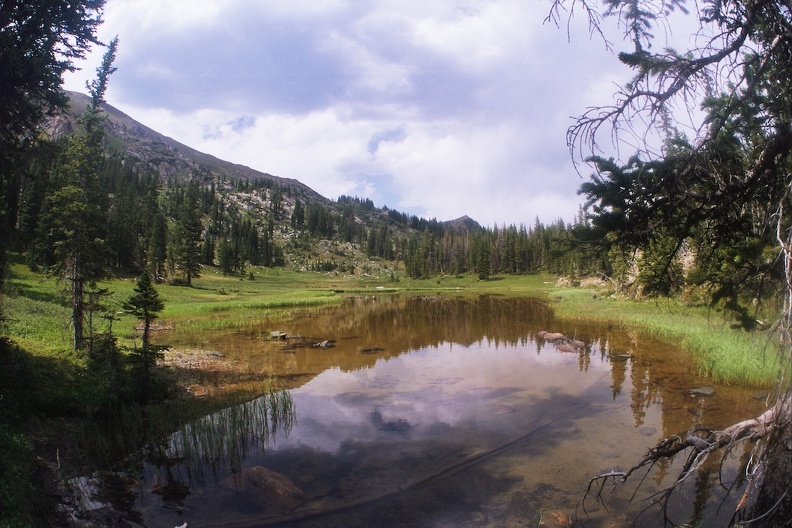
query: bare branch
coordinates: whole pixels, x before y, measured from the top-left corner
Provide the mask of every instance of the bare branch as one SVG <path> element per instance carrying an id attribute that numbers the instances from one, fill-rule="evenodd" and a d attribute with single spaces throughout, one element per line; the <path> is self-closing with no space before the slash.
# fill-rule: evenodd
<path id="1" fill-rule="evenodd" d="M 690 431 L 686 434 L 667 437 L 651 448 L 641 460 L 627 471 L 610 470 L 593 477 L 581 502 L 584 512 L 586 499 L 591 496 L 592 491 L 596 489 L 595 502 L 604 506 L 603 492 L 608 482 L 615 486 L 627 482 L 630 477 L 640 470 L 646 469 L 646 473 L 636 488 L 632 500 L 654 464 L 663 459 L 671 459 L 683 452 L 688 452 L 687 459 L 673 483 L 646 498 L 648 504 L 644 511 L 657 504 L 661 504 L 664 510 L 671 495 L 692 475 L 699 471 L 712 455 L 722 450 L 727 454 L 743 443 L 750 442 L 754 443 L 752 459 L 759 461 L 764 445 L 761 440 L 766 439 L 780 427 L 788 425 L 792 411 L 792 394 L 788 394 L 760 416 L 737 423 L 721 431 L 701 429 Z M 755 463 L 751 471 L 756 471 L 759 466 Z"/>

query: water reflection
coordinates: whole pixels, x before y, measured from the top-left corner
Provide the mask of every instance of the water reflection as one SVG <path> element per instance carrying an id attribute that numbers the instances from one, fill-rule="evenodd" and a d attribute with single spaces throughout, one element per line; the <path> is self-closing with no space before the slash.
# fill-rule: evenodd
<path id="1" fill-rule="evenodd" d="M 284 390 L 270 390 L 262 396 L 244 404 L 232 406 L 184 425 L 172 435 L 164 455 L 172 459 L 182 461 L 189 467 L 192 481 L 201 476 L 203 468 L 210 467 L 213 471 L 220 467 L 227 466 L 233 471 L 239 471 L 241 462 L 255 449 L 267 445 L 271 439 L 280 434 L 288 434 L 291 430 L 294 418 L 294 405 L 290 393 Z"/>
<path id="2" fill-rule="evenodd" d="M 582 515 L 579 502 L 591 477 L 607 469 L 632 465 L 656 440 L 700 424 L 718 427 L 757 413 L 761 406 L 748 391 L 718 386 L 713 397 L 692 396 L 688 390 L 700 385 L 683 353 L 632 333 L 580 323 L 557 321 L 541 302 L 529 299 L 466 299 L 372 297 L 351 299 L 344 306 L 310 311 L 271 329 L 286 333 L 284 342 L 259 339 L 265 332 L 255 327 L 234 335 L 214 336 L 210 346 L 247 365 L 248 371 L 284 376 L 295 382 L 290 395 L 297 413 L 289 431 L 281 430 L 264 439 L 255 437 L 262 425 L 230 426 L 261 415 L 253 406 L 219 412 L 173 435 L 166 451 L 167 459 L 144 466 L 142 489 L 134 507 L 148 526 L 252 526 L 275 525 L 314 526 L 441 526 L 568 525 L 575 513 Z M 679 522 L 692 519 L 710 525 L 718 514 L 716 478 L 738 479 L 738 461 L 728 461 L 725 472 L 703 472 L 689 491 L 691 499 L 672 512 Z M 586 502 L 585 526 L 629 526 L 643 503 L 629 504 L 629 489 L 608 496 L 609 511 L 592 501 Z M 668 463 L 649 477 L 639 497 L 663 488 L 678 468 Z M 586 344 L 573 353 L 538 336 L 543 329 L 563 333 Z M 641 526 L 661 526 L 663 520 L 651 512 L 642 518 Z M 190 455 L 209 444 L 218 446 L 210 457 Z M 201 438 L 189 449 L 185 439 Z M 177 494 L 165 501 L 165 488 Z M 719 514 L 728 519 L 728 507 Z"/>

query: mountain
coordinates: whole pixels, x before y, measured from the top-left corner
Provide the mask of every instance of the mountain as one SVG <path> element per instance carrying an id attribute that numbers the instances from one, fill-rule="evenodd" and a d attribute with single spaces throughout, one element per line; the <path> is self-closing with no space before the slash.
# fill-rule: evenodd
<path id="1" fill-rule="evenodd" d="M 475 221 L 466 216 L 446 222 L 423 219 L 384 207 L 379 208 L 369 199 L 341 196 L 334 200 L 326 198 L 298 180 L 268 174 L 197 151 L 144 125 L 109 104 L 101 104 L 106 116 L 107 167 L 105 176 L 113 205 L 109 208 L 114 218 L 135 217 L 128 204 L 143 197 L 127 198 L 118 193 L 128 192 L 142 181 L 154 181 L 171 229 L 179 217 L 179 204 L 188 183 L 197 183 L 202 192 L 203 258 L 205 263 L 217 263 L 224 271 L 239 272 L 246 264 L 272 266 L 286 265 L 295 269 L 363 274 L 392 274 L 401 262 L 412 276 L 425 276 L 435 271 L 470 269 L 471 236 L 480 237 L 485 230 Z M 68 110 L 45 123 L 44 130 L 53 140 L 78 131 L 80 116 L 91 102 L 88 95 L 67 91 L 70 101 Z M 137 267 L 143 250 L 140 245 L 148 235 L 128 232 L 130 228 L 121 221 L 115 224 L 115 235 L 107 244 L 116 247 L 117 267 Z"/>
<path id="2" fill-rule="evenodd" d="M 287 267 L 294 270 L 374 276 L 424 278 L 472 273 L 486 279 L 493 273 L 567 272 L 588 269 L 579 252 L 568 251 L 573 226 L 560 222 L 549 226 L 486 228 L 467 216 L 448 221 L 420 218 L 385 207 L 376 207 L 370 199 L 346 196 L 329 199 L 297 180 L 268 174 L 197 151 L 142 124 L 106 103 L 105 159 L 94 185 L 107 215 L 106 231 L 102 236 L 110 267 L 122 274 L 148 269 L 160 280 L 189 281 L 194 266 L 213 265 L 228 274 L 243 275 L 249 267 Z M 15 218 L 15 245 L 32 266 L 53 266 L 59 212 L 52 197 L 70 196 L 69 171 L 59 171 L 60 154 L 79 144 L 55 141 L 32 153 L 29 166 L 19 174 L 10 217 Z M 79 118 L 90 103 L 89 96 L 69 91 L 70 109 L 48 120 L 42 130 L 55 140 L 79 130 Z"/>
<path id="3" fill-rule="evenodd" d="M 184 179 L 200 174 L 210 174 L 223 179 L 234 181 L 268 181 L 307 201 L 318 201 L 329 202 L 329 200 L 296 179 L 284 178 L 261 172 L 245 166 L 225 161 L 187 146 L 140 123 L 111 105 L 103 103 L 101 107 L 106 112 L 108 117 L 106 126 L 111 150 L 123 157 L 136 160 L 140 167 L 156 173 L 163 179 L 171 178 Z M 51 119 L 45 130 L 51 135 L 56 137 L 72 133 L 76 128 L 77 120 L 90 103 L 90 96 L 67 90 L 70 102 L 68 112 Z"/>
<path id="4" fill-rule="evenodd" d="M 454 220 L 443 222 L 443 225 L 447 228 L 457 231 L 479 231 L 483 229 L 479 223 L 468 216 L 464 215 L 463 217 L 458 218 Z"/>

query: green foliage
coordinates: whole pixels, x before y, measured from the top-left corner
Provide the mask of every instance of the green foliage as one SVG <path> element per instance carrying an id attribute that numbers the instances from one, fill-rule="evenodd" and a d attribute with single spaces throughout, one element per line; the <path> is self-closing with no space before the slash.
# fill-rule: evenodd
<path id="1" fill-rule="evenodd" d="M 19 528 L 35 525 L 37 509 L 39 514 L 42 501 L 41 492 L 36 486 L 31 477 L 34 468 L 33 455 L 25 437 L 18 429 L 0 421 L 0 471 L 0 528 Z"/>
<path id="2" fill-rule="evenodd" d="M 174 228 L 173 245 L 172 249 L 174 268 L 184 280 L 186 286 L 192 286 L 192 279 L 200 277 L 202 251 L 201 247 L 201 237 L 203 229 L 199 198 L 199 189 L 197 183 L 192 182 L 187 189 L 178 212 L 178 216 Z"/>
<path id="3" fill-rule="evenodd" d="M 479 280 L 487 280 L 490 278 L 491 270 L 491 257 L 489 247 L 489 243 L 486 239 L 479 243 L 479 249 L 476 258 L 475 270 L 478 276 Z"/>
<path id="4" fill-rule="evenodd" d="M 0 152 L 7 153 L 11 147 L 30 137 L 44 116 L 51 114 L 66 105 L 67 100 L 61 89 L 63 73 L 74 69 L 74 61 L 83 58 L 93 44 L 99 44 L 95 34 L 100 23 L 104 0 L 85 0 L 73 1 L 56 0 L 45 2 L 4 2 L 0 11 L 0 69 L 3 73 L 0 95 Z"/>
<path id="5" fill-rule="evenodd" d="M 137 318 L 143 320 L 142 344 L 140 348 L 133 350 L 133 356 L 136 368 L 141 380 L 140 391 L 144 399 L 148 400 L 152 395 L 151 374 L 163 352 L 167 347 L 155 346 L 150 343 L 150 331 L 152 322 L 164 308 L 164 304 L 153 285 L 150 273 L 146 270 L 139 278 L 133 294 L 123 305 L 126 310 Z"/>
<path id="6" fill-rule="evenodd" d="M 73 341 L 75 351 L 84 347 L 84 315 L 85 309 L 84 290 L 86 284 L 99 278 L 104 273 L 108 261 L 105 242 L 106 234 L 106 198 L 99 181 L 99 169 L 104 156 L 103 142 L 104 134 L 104 120 L 99 107 L 103 97 L 109 75 L 114 71 L 111 65 L 115 57 L 117 42 L 115 38 L 110 44 L 97 74 L 97 78 L 91 85 L 92 102 L 80 120 L 81 132 L 72 136 L 59 165 L 54 181 L 54 188 L 45 201 L 42 224 L 47 247 L 51 245 L 57 271 L 67 283 L 71 294 Z"/>
<path id="7" fill-rule="evenodd" d="M 153 285 L 151 276 L 149 272 L 145 271 L 140 276 L 134 289 L 134 293 L 124 304 L 124 308 L 130 313 L 139 319 L 143 319 L 145 326 L 148 327 L 164 308 L 164 304 L 160 298 L 158 293 Z"/>
<path id="8" fill-rule="evenodd" d="M 777 243 L 774 232 L 769 228 L 772 216 L 763 196 L 735 189 L 726 195 L 722 182 L 710 177 L 714 162 L 706 159 L 715 159 L 722 170 L 735 174 L 744 164 L 732 137 L 719 136 L 720 140 L 696 151 L 683 141 L 672 140 L 669 156 L 661 160 L 646 163 L 634 157 L 622 167 L 611 159 L 591 158 L 599 171 L 580 187 L 585 196 L 595 236 L 615 255 L 634 255 L 637 284 L 642 294 L 667 296 L 678 293 L 690 285 L 703 286 L 709 290 L 712 305 L 724 307 L 746 327 L 752 327 L 757 317 L 749 315 L 748 307 L 754 300 L 777 290 L 782 274 L 780 264 L 774 257 L 772 249 Z M 621 265 L 622 270 L 633 267 L 629 260 Z M 688 259 L 687 270 L 683 264 L 683 256 Z"/>

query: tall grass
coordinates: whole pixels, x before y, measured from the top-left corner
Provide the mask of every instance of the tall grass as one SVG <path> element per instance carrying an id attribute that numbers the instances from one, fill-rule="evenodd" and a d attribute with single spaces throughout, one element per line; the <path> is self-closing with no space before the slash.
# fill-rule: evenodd
<path id="1" fill-rule="evenodd" d="M 262 384 L 224 396 L 216 400 L 189 400 L 169 405 L 144 405 L 133 404 L 109 410 L 102 420 L 83 420 L 77 435 L 76 449 L 93 465 L 102 468 L 110 468 L 124 457 L 132 465 L 139 464 L 145 458 L 156 464 L 164 460 L 183 460 L 191 472 L 198 471 L 205 465 L 215 468 L 224 463 L 236 467 L 257 444 L 263 446 L 277 433 L 290 431 L 294 421 L 295 409 L 290 393 L 273 377 Z"/>
<path id="2" fill-rule="evenodd" d="M 693 354 L 698 374 L 705 376 L 716 382 L 762 387 L 772 385 L 778 376 L 780 365 L 777 345 L 771 334 L 759 331 L 751 332 L 733 328 L 720 312 L 710 310 L 706 307 L 689 306 L 674 300 L 651 300 L 637 301 L 598 296 L 590 290 L 552 288 L 548 290 L 556 315 L 568 319 L 597 320 L 638 329 L 647 334 L 665 341 L 676 343 Z"/>
<path id="3" fill-rule="evenodd" d="M 168 456 L 185 460 L 188 465 L 196 469 L 206 464 L 210 467 L 216 467 L 221 464 L 229 464 L 231 468 L 238 469 L 251 450 L 258 446 L 264 446 L 279 432 L 289 433 L 293 424 L 295 414 L 294 403 L 288 390 L 276 389 L 270 380 L 270 385 L 262 395 L 250 401 L 238 403 L 216 412 L 196 419 L 184 424 L 173 436 L 168 449 Z"/>

